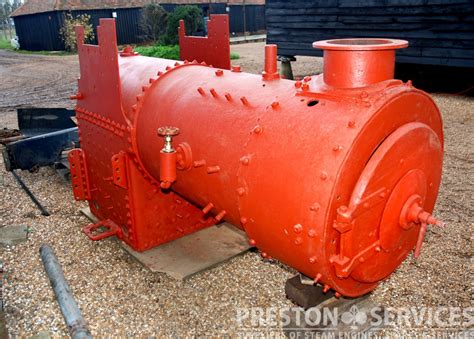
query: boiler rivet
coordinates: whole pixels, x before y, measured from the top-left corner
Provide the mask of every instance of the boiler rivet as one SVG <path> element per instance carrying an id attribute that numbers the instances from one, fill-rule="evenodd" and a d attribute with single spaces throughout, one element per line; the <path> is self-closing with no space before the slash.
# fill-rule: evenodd
<path id="1" fill-rule="evenodd" d="M 220 171 L 220 167 L 218 166 L 209 166 L 211 167 L 207 167 L 207 173 L 210 174 L 216 173 Z"/>
<path id="2" fill-rule="evenodd" d="M 300 81 L 296 81 L 294 85 L 295 85 L 296 88 L 300 88 L 302 84 L 302 82 Z"/>
<path id="3" fill-rule="evenodd" d="M 215 220 L 219 222 L 219 221 L 223 219 L 223 218 L 226 214 L 226 212 L 227 211 L 223 210 L 215 217 Z"/>
<path id="4" fill-rule="evenodd" d="M 225 93 L 225 98 L 229 101 L 233 100 L 232 99 L 231 95 L 229 93 Z"/>
<path id="5" fill-rule="evenodd" d="M 245 217 L 241 217 L 240 220 L 241 224 L 244 225 L 248 222 L 248 219 Z"/>
<path id="6" fill-rule="evenodd" d="M 277 101 L 275 101 L 271 103 L 271 107 L 274 109 L 278 108 L 279 106 L 279 102 Z"/>
<path id="7" fill-rule="evenodd" d="M 261 134 L 263 132 L 263 128 L 260 126 L 255 126 L 253 130 L 254 133 L 257 134 Z"/>
<path id="8" fill-rule="evenodd" d="M 206 163 L 207 162 L 203 159 L 204 160 L 198 160 L 193 162 L 193 165 L 195 168 L 204 166 Z"/>
<path id="9" fill-rule="evenodd" d="M 200 87 L 196 90 L 203 96 L 205 96 L 205 92 L 202 87 Z"/>
<path id="10" fill-rule="evenodd" d="M 249 243 L 251 246 L 255 246 L 256 245 L 256 241 L 253 239 L 249 239 Z"/>
<path id="11" fill-rule="evenodd" d="M 338 145 L 334 146 L 333 150 L 334 152 L 338 152 L 342 150 L 342 146 Z"/>
<path id="12" fill-rule="evenodd" d="M 349 121 L 348 124 L 349 129 L 350 128 L 354 128 L 355 126 L 355 121 Z"/>
<path id="13" fill-rule="evenodd" d="M 203 214 L 207 214 L 214 206 L 214 204 L 210 203 L 208 203 L 202 210 Z"/>
<path id="14" fill-rule="evenodd" d="M 213 97 L 217 97 L 218 95 L 214 88 L 212 88 L 211 90 L 210 88 L 210 93 L 211 93 Z"/>
<path id="15" fill-rule="evenodd" d="M 316 262 L 316 257 L 312 256 L 314 257 L 310 257 L 309 260 L 310 263 L 313 264 Z"/>
<path id="16" fill-rule="evenodd" d="M 240 160 L 243 165 L 248 165 L 250 160 L 249 159 L 247 156 L 245 156 L 240 159 Z"/>
<path id="17" fill-rule="evenodd" d="M 233 65 L 235 66 L 232 66 L 231 71 L 234 72 L 241 72 L 241 67 L 237 65 Z"/>
<path id="18" fill-rule="evenodd" d="M 294 244 L 297 245 L 301 245 L 303 241 L 301 237 L 297 237 L 294 241 Z"/>
<path id="19" fill-rule="evenodd" d="M 245 193 L 245 189 L 243 187 L 239 187 L 238 189 L 237 187 L 237 193 L 239 196 L 243 196 Z"/>
<path id="20" fill-rule="evenodd" d="M 312 238 L 316 236 L 316 231 L 314 229 L 310 229 L 308 232 L 308 236 Z"/>
<path id="21" fill-rule="evenodd" d="M 328 176 L 327 172 L 325 172 L 323 171 L 320 176 L 321 180 L 327 180 Z"/>
<path id="22" fill-rule="evenodd" d="M 249 103 L 246 97 L 244 96 L 240 98 L 240 99 L 243 104 L 247 106 L 248 104 L 249 106 Z"/>
<path id="23" fill-rule="evenodd" d="M 216 76 L 222 76 L 224 74 L 223 70 L 219 70 L 221 69 L 215 71 Z"/>
<path id="24" fill-rule="evenodd" d="M 314 203 L 310 208 L 311 211 L 318 211 L 320 209 L 320 205 L 318 203 Z"/>
<path id="25" fill-rule="evenodd" d="M 294 225 L 293 229 L 295 233 L 299 233 L 302 232 L 303 228 L 304 227 L 300 224 L 295 224 L 297 225 Z"/>

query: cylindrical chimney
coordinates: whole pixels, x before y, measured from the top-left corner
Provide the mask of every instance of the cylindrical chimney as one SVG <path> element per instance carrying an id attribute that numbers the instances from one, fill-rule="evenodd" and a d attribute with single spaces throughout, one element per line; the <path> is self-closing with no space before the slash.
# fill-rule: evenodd
<path id="1" fill-rule="evenodd" d="M 403 40 L 399 40 L 379 38 L 358 38 L 356 39 L 341 39 L 318 41 L 313 43 L 313 48 L 319 48 L 324 50 L 324 71 L 323 75 L 325 83 L 331 86 L 342 88 L 353 88 L 366 86 L 390 79 L 394 78 L 395 56 L 395 50 L 407 47 L 409 42 Z"/>

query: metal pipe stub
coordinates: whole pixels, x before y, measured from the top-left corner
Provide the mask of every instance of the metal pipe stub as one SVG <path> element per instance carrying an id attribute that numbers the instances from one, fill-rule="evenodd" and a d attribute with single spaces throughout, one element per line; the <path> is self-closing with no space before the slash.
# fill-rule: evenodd
<path id="1" fill-rule="evenodd" d="M 64 276 L 63 272 L 53 251 L 50 246 L 43 244 L 40 249 L 40 255 L 46 272 L 50 280 L 53 289 L 62 314 L 64 318 L 70 334 L 73 339 L 84 339 L 92 338 L 91 334 L 76 302 L 72 294 L 72 292 Z"/>

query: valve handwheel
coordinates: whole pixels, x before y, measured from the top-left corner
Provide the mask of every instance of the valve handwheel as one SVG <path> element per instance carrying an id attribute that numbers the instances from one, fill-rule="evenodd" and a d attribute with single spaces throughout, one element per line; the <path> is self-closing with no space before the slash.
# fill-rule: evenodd
<path id="1" fill-rule="evenodd" d="M 179 128 L 172 126 L 164 126 L 159 128 L 158 127 L 157 132 L 159 136 L 164 138 L 164 146 L 162 150 L 161 151 L 165 153 L 174 153 L 175 151 L 173 147 L 172 146 L 172 138 L 177 135 L 178 135 L 180 131 Z"/>
<path id="2" fill-rule="evenodd" d="M 158 135 L 162 137 L 171 136 L 171 137 L 174 136 L 178 135 L 180 131 L 179 128 L 172 126 L 162 126 L 164 127 L 159 127 L 157 130 Z"/>

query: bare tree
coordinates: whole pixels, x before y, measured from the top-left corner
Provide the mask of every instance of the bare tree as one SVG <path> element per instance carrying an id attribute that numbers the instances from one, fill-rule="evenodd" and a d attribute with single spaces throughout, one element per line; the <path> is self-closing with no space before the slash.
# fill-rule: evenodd
<path id="1" fill-rule="evenodd" d="M 7 33 L 8 33 L 10 40 L 13 36 L 11 21 L 10 16 L 16 9 L 22 5 L 22 0 L 0 0 L 0 28 L 3 32 L 5 39 L 8 39 Z"/>

